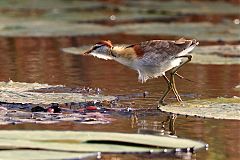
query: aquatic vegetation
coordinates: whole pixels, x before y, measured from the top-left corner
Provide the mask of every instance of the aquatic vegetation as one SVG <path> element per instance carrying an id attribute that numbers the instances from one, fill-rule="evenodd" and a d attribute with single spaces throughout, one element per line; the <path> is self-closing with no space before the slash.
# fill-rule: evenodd
<path id="1" fill-rule="evenodd" d="M 95 156 L 100 153 L 136 153 L 159 154 L 167 154 L 172 153 L 172 154 L 184 152 L 188 153 L 192 153 L 200 149 L 208 147 L 205 143 L 188 139 L 164 136 L 156 136 L 152 135 L 119 133 L 111 132 L 100 132 L 60 131 L 10 131 L 2 130 L 0 133 L 0 149 L 4 148 L 4 151 L 0 151 L 0 158 L 8 158 L 13 159 L 21 153 L 21 154 L 29 152 L 29 154 L 34 156 L 36 154 L 36 150 L 43 151 L 51 153 L 48 157 L 47 155 L 37 158 L 44 159 L 55 159 L 62 156 L 71 156 L 71 158 L 75 158 L 78 152 L 82 157 L 89 156 Z M 23 155 L 22 154 L 21 158 L 26 159 L 31 159 L 34 157 Z M 55 154 L 60 153 L 59 156 Z M 19 153 L 15 154 L 12 153 Z"/>
<path id="2" fill-rule="evenodd" d="M 183 158 L 204 160 L 208 159 L 239 159 L 238 149 L 239 135 L 239 77 L 239 24 L 239 4 L 237 0 L 226 1 L 220 0 L 200 1 L 178 0 L 164 1 L 148 0 L 139 2 L 130 0 L 114 1 L 38 0 L 0 0 L 0 76 L 1 82 L 11 80 L 25 82 L 39 82 L 35 83 L 0 82 L 0 125 L 3 130 L 0 134 L 5 136 L 1 138 L 0 147 L 0 159 L 30 159 L 36 157 L 43 159 L 101 158 L 97 148 L 93 152 L 79 152 L 65 151 L 65 147 L 73 145 L 70 149 L 76 149 L 81 140 L 74 141 L 83 133 L 77 131 L 78 137 L 73 139 L 67 139 L 66 131 L 43 131 L 47 130 L 70 130 L 87 131 L 91 130 L 90 134 L 95 131 L 102 131 L 109 135 L 108 131 L 159 135 L 174 138 L 167 142 L 172 145 L 183 140 L 175 137 L 179 136 L 197 140 L 202 139 L 212 147 L 206 152 L 199 152 L 192 154 L 193 148 L 170 148 L 146 146 L 138 142 L 129 144 L 125 140 L 117 143 L 111 144 L 101 141 L 101 150 L 106 144 L 110 148 L 142 150 L 144 154 L 131 155 L 127 154 L 115 154 L 111 151 L 106 159 L 149 159 L 153 158 L 162 159 L 168 159 L 169 157 L 183 154 Z M 182 37 L 200 39 L 200 45 L 194 50 L 192 63 L 178 72 L 186 78 L 196 82 L 187 82 L 182 79 L 175 79 L 180 82 L 179 89 L 185 102 L 183 105 L 172 103 L 174 99 L 173 94 L 169 95 L 169 105 L 162 107 L 162 112 L 155 109 L 157 101 L 164 88 L 160 78 L 144 84 L 136 83 L 136 75 L 127 69 L 109 61 L 105 62 L 88 57 L 84 59 L 77 55 L 99 40 L 111 40 L 115 44 L 131 44 L 153 39 L 161 39 L 176 40 Z M 74 55 L 61 53 L 60 49 L 69 47 L 74 46 Z M 166 118 L 175 114 L 179 114 L 176 119 L 171 119 L 171 123 L 166 123 Z M 34 138 L 34 140 L 24 139 L 24 135 Z M 86 144 L 91 148 L 96 141 Z M 28 130 L 37 130 L 35 136 Z M 65 84 L 56 86 L 46 84 Z M 26 131 L 9 131 L 14 129 Z M 47 137 L 40 141 L 39 137 Z M 39 151 L 38 146 L 44 148 Z M 143 143 L 149 140 L 142 139 Z M 145 90 L 148 95 L 144 96 Z M 206 144 L 199 142 L 202 146 Z M 46 151 L 46 146 L 50 146 Z M 62 150 L 52 150 L 53 148 Z"/>
<path id="3" fill-rule="evenodd" d="M 203 99 L 199 99 L 191 100 L 187 101 L 182 104 L 170 104 L 166 106 L 161 106 L 160 110 L 165 112 L 169 112 L 182 115 L 193 116 L 208 118 L 223 119 L 231 119 L 240 120 L 240 115 L 239 117 L 240 109 L 240 99 L 239 97 L 231 98 L 227 98 L 219 97 L 221 98 Z"/>
<path id="4" fill-rule="evenodd" d="M 60 86 L 54 86 L 45 84 L 31 83 L 26 83 L 14 82 L 11 81 L 7 82 L 0 82 L 0 92 L 3 96 L 0 96 L 0 101 L 2 102 L 17 103 L 27 104 L 25 103 L 38 104 L 45 104 L 58 103 L 62 104 L 70 102 L 76 102 L 97 101 L 101 101 L 106 100 L 110 101 L 115 99 L 115 97 L 111 96 L 105 96 L 98 94 L 98 93 L 97 89 L 88 89 L 90 90 L 86 92 L 87 88 L 81 88 L 83 89 L 77 91 L 77 88 L 74 93 L 74 89 L 70 94 L 69 89 L 68 89 L 63 86 L 59 85 Z M 62 90 L 62 92 L 56 93 L 56 91 L 60 91 L 58 90 Z M 38 91 L 43 91 L 41 92 L 37 92 L 38 89 L 41 89 Z M 45 87 L 45 93 L 44 91 L 43 93 L 44 89 Z M 69 93 L 65 92 L 68 91 Z M 91 94 L 94 93 L 96 94 Z"/>

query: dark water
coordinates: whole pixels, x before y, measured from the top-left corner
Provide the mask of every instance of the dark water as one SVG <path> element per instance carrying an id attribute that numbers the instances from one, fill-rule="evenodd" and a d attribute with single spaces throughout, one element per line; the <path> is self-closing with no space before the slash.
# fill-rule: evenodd
<path id="1" fill-rule="evenodd" d="M 64 37 L 58 38 L 0 38 L 0 81 L 7 81 L 10 79 L 14 81 L 27 82 L 33 82 L 53 84 L 63 84 L 70 87 L 79 87 L 88 86 L 93 88 L 98 87 L 102 89 L 104 94 L 115 95 L 122 95 L 134 93 L 141 93 L 148 91 L 150 95 L 145 98 L 139 98 L 134 100 L 121 102 L 132 107 L 142 108 L 136 113 L 137 121 L 133 116 L 126 114 L 117 114 L 111 115 L 115 120 L 110 124 L 87 125 L 74 123 L 63 123 L 51 125 L 29 124 L 11 125 L 1 126 L 1 129 L 41 129 L 64 130 L 77 130 L 110 131 L 135 133 L 140 129 L 162 129 L 161 122 L 165 120 L 168 115 L 155 110 L 158 98 L 160 97 L 166 86 L 162 78 L 149 80 L 144 84 L 137 82 L 137 73 L 115 62 L 99 60 L 92 57 L 84 57 L 73 55 L 63 54 L 59 49 L 71 46 L 79 46 L 84 43 L 84 39 Z M 206 142 L 210 146 L 208 151 L 203 150 L 192 156 L 192 159 L 197 159 L 201 160 L 210 159 L 223 160 L 227 159 L 232 160 L 237 160 L 240 156 L 240 122 L 235 120 L 222 120 L 206 119 L 191 117 L 178 116 L 175 123 L 175 131 L 177 136 L 199 140 Z M 239 84 L 240 76 L 240 65 L 209 65 L 187 64 L 179 73 L 195 82 L 190 82 L 183 80 L 177 80 L 177 87 L 184 101 L 195 98 L 226 97 L 239 96 L 239 92 L 233 90 L 234 87 Z M 141 155 L 114 155 L 105 157 L 105 159 L 147 159 L 152 158 Z M 176 101 L 171 93 L 166 100 L 169 102 Z M 156 159 L 176 159 L 171 157 L 152 157 Z M 167 125 L 165 130 L 170 130 Z"/>

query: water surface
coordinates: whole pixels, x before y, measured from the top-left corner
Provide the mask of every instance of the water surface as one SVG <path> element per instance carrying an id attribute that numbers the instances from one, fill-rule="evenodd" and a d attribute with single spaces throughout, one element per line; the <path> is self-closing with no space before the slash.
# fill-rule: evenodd
<path id="1" fill-rule="evenodd" d="M 166 85 L 162 78 L 148 80 L 147 83 L 142 84 L 137 81 L 137 73 L 115 62 L 96 59 L 92 57 L 84 57 L 73 55 L 63 54 L 60 50 L 60 48 L 85 44 L 84 40 L 74 37 L 60 37 L 58 38 L 0 38 L 0 81 L 7 81 L 10 79 L 14 81 L 27 82 L 33 82 L 53 84 L 63 84 L 70 87 L 79 87 L 88 86 L 92 88 L 101 88 L 104 94 L 111 95 L 123 95 L 137 93 L 149 92 L 149 95 L 145 98 L 140 97 L 134 100 L 128 101 L 121 101 L 122 104 L 140 109 L 135 115 L 138 119 L 134 119 L 134 115 L 128 113 L 114 114 L 112 116 L 115 120 L 110 124 L 87 125 L 75 123 L 67 122 L 51 125 L 29 124 L 9 125 L 1 126 L 1 129 L 40 129 L 63 130 L 76 130 L 109 131 L 135 133 L 140 129 L 153 129 L 158 130 L 163 129 L 160 123 L 167 118 L 168 114 L 162 113 L 156 110 L 158 98 L 162 95 Z M 226 159 L 234 160 L 239 158 L 240 145 L 240 122 L 235 120 L 219 120 L 190 117 L 178 116 L 175 123 L 175 131 L 177 136 L 205 141 L 210 146 L 208 151 L 202 150 L 191 158 L 200 160 L 211 159 L 217 159 L 221 160 Z M 183 100 L 187 100 L 197 98 L 203 99 L 207 98 L 239 96 L 239 92 L 232 88 L 239 84 L 240 74 L 240 65 L 208 65 L 188 64 L 178 72 L 183 76 L 196 82 L 189 82 L 185 80 L 177 79 L 177 87 Z M 117 155 L 113 156 L 105 156 L 105 160 L 115 158 L 128 159 L 131 157 L 124 155 Z M 150 158 L 142 155 L 134 156 L 132 154 L 131 159 L 146 159 Z M 175 101 L 173 94 L 171 94 L 167 97 L 166 101 L 170 103 Z M 169 159 L 166 157 L 152 157 L 156 159 Z M 167 125 L 165 130 L 170 130 Z"/>

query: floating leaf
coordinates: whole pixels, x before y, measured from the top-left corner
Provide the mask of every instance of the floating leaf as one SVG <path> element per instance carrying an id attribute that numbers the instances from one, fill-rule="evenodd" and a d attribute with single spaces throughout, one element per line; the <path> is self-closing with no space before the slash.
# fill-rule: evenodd
<path id="1" fill-rule="evenodd" d="M 239 34 L 238 27 L 240 26 L 234 24 L 233 20 L 236 18 L 238 25 L 239 15 L 239 6 L 228 3 L 223 1 L 219 2 L 203 1 L 192 2 L 175 0 L 171 1 L 144 1 L 140 3 L 133 1 L 126 1 L 126 3 L 116 5 L 99 1 L 94 1 L 90 3 L 87 1 L 76 1 L 73 3 L 55 0 L 49 1 L 44 0 L 36 1 L 33 6 L 31 0 L 26 0 L 23 2 L 17 1 L 13 4 L 12 2 L 4 1 L 0 4 L 1 13 L 0 17 L 1 21 L 0 28 L 0 35 L 3 36 L 54 36 L 95 35 L 99 35 L 117 33 L 135 33 L 144 34 L 186 36 L 207 40 L 208 39 L 231 39 L 238 40 Z M 209 21 L 210 18 L 214 22 L 216 21 L 220 23 L 215 23 L 206 28 L 202 23 L 195 23 L 194 27 L 191 27 L 192 23 L 187 23 L 185 22 Z M 151 23 L 148 28 L 144 22 L 177 22 L 183 22 L 185 23 L 169 23 L 155 27 Z M 106 26 L 105 24 L 125 24 L 126 22 L 130 24 L 128 26 L 122 25 L 121 30 L 117 27 Z M 109 14 L 113 10 L 118 11 L 113 15 Z M 143 28 L 134 28 L 136 24 L 141 27 L 144 26 Z M 111 18 L 112 16 L 116 18 Z"/>
<path id="2" fill-rule="evenodd" d="M 42 160 L 49 160 L 54 159 L 52 160 L 61 159 L 81 159 L 90 157 L 94 156 L 95 157 L 98 155 L 95 153 L 73 153 L 67 152 L 53 151 L 35 150 L 27 149 L 29 150 L 24 149 L 20 150 L 16 149 L 18 150 L 1 150 L 0 153 L 0 159 L 13 160 L 37 160 L 35 159 Z"/>
<path id="3" fill-rule="evenodd" d="M 240 64 L 240 45 L 216 45 L 214 46 L 198 46 L 194 51 L 194 57 L 191 62 L 193 63 L 206 64 Z"/>
<path id="4" fill-rule="evenodd" d="M 195 49 L 195 53 L 208 54 L 218 55 L 224 57 L 236 57 L 240 58 L 240 45 L 215 45 L 213 46 L 204 46 L 198 47 Z"/>
<path id="5" fill-rule="evenodd" d="M 106 96 L 98 94 L 91 94 L 71 93 L 41 93 L 30 91 L 29 90 L 43 89 L 44 88 L 65 87 L 63 86 L 54 86 L 45 84 L 31 83 L 25 83 L 15 82 L 9 81 L 11 82 L 0 82 L 0 100 L 1 102 L 14 103 L 20 103 L 24 104 L 28 103 L 37 104 L 44 104 L 59 103 L 61 104 L 71 102 L 76 102 L 97 101 L 101 101 L 105 100 L 110 101 L 115 99 L 115 97 L 111 96 Z"/>
<path id="6" fill-rule="evenodd" d="M 233 119 L 240 120 L 240 98 L 214 98 L 210 99 L 205 99 L 201 100 L 197 99 L 198 100 L 192 100 L 183 102 L 183 104 L 176 103 L 163 106 L 160 107 L 161 111 L 174 113 L 175 114 L 204 117 L 208 118 L 225 119 Z"/>
<path id="7" fill-rule="evenodd" d="M 240 62 L 240 58 L 238 57 L 223 57 L 218 55 L 212 54 L 205 54 L 197 53 L 195 54 L 194 52 L 193 57 L 191 63 L 202 64 L 206 64 L 223 65 L 229 65 L 238 64 L 239 66 Z"/>
<path id="8" fill-rule="evenodd" d="M 0 131 L 0 149 L 12 149 L 16 148 L 19 149 L 23 148 L 36 149 L 53 150 L 58 151 L 91 152 L 104 152 L 108 153 L 111 152 L 124 153 L 147 152 L 172 152 L 174 148 L 181 149 L 192 148 L 193 150 L 197 150 L 201 148 L 204 148 L 206 144 L 199 142 L 187 139 L 177 138 L 164 136 L 160 136 L 137 134 L 116 133 L 112 132 L 94 132 L 60 131 Z"/>
<path id="9" fill-rule="evenodd" d="M 206 22 L 202 22 L 200 23 L 172 23 L 168 24 L 164 23 L 156 23 L 134 24 L 129 24 L 119 25 L 115 27 L 119 29 L 118 30 L 131 35 L 159 35 L 182 36 L 194 38 L 200 41 L 200 40 L 217 41 L 221 40 L 228 41 L 238 41 L 240 35 L 239 26 L 236 25 L 231 23 L 223 24 L 214 24 Z"/>

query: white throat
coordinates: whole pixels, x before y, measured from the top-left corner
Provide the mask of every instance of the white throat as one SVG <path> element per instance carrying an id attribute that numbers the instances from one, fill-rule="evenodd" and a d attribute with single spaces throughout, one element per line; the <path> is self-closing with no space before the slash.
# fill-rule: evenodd
<path id="1" fill-rule="evenodd" d="M 96 52 L 91 52 L 90 55 L 91 55 L 98 58 L 106 60 L 111 60 L 115 59 L 113 60 L 119 59 L 114 57 L 115 56 L 110 55 L 109 50 L 108 51 L 106 50 L 102 51 Z M 113 55 L 115 52 L 115 54 L 123 51 L 124 49 L 125 48 L 120 46 L 116 46 L 112 48 L 112 51 Z"/>
<path id="2" fill-rule="evenodd" d="M 93 52 L 89 54 L 93 55 L 92 56 L 102 59 L 107 60 L 112 60 L 113 58 L 111 56 L 104 54 Z"/>

